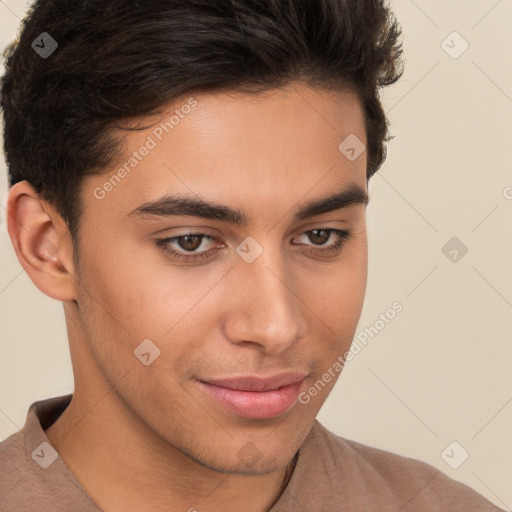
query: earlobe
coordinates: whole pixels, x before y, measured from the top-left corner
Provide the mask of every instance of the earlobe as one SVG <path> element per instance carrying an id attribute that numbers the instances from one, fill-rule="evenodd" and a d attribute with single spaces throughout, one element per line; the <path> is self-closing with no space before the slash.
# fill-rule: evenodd
<path id="1" fill-rule="evenodd" d="M 68 230 L 62 227 L 66 225 L 60 217 L 46 201 L 42 200 L 30 184 L 26 180 L 16 184 L 9 190 L 7 210 L 8 214 L 7 225 L 9 234 L 19 261 L 35 285 L 45 294 L 57 300 L 64 301 L 75 301 L 75 282 L 73 262 L 73 244 Z"/>

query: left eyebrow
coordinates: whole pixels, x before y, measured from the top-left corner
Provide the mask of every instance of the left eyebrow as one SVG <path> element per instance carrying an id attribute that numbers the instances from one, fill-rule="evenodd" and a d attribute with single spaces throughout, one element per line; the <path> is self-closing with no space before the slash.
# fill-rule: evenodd
<path id="1" fill-rule="evenodd" d="M 246 213 L 240 210 L 231 208 L 227 206 L 210 203 L 190 196 L 182 195 L 166 195 L 157 200 L 144 203 L 128 214 L 128 216 L 191 216 L 224 221 L 239 226 L 248 226 L 248 217 Z M 329 197 L 315 200 L 300 207 L 294 216 L 294 220 L 301 220 L 332 211 L 344 208 L 353 204 L 369 204 L 369 198 L 367 192 L 356 183 L 351 183 L 348 187 Z"/>
<path id="2" fill-rule="evenodd" d="M 335 210 L 344 208 L 353 204 L 362 204 L 367 205 L 369 202 L 369 198 L 367 192 L 356 183 L 352 183 L 349 187 L 332 196 L 311 202 L 301 207 L 295 215 L 295 220 L 301 220 Z"/>

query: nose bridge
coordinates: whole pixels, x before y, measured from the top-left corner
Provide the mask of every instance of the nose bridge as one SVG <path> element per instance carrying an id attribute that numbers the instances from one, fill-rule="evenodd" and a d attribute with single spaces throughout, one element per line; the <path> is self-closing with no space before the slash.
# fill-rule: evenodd
<path id="1" fill-rule="evenodd" d="M 241 343 L 248 342 L 258 344 L 268 352 L 277 353 L 283 351 L 295 341 L 300 334 L 302 318 L 298 298 L 291 288 L 290 272 L 283 257 L 279 246 L 271 250 L 267 245 L 255 260 L 249 263 L 241 256 L 232 275 L 234 288 L 233 295 L 235 302 L 229 310 L 226 325 L 226 335 L 233 343 Z"/>

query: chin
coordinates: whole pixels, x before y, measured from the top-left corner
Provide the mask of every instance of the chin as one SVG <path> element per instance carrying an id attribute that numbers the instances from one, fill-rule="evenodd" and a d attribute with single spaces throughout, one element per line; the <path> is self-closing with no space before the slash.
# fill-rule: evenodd
<path id="1" fill-rule="evenodd" d="M 203 466 L 216 472 L 251 476 L 270 474 L 283 468 L 289 464 L 293 458 L 296 452 L 291 449 L 285 452 L 276 454 L 261 453 L 252 443 L 249 443 L 236 452 L 229 458 L 225 458 L 226 451 L 232 451 L 228 449 L 217 459 L 213 458 L 214 454 L 210 454 L 210 457 L 195 457 L 189 453 L 188 456 Z"/>

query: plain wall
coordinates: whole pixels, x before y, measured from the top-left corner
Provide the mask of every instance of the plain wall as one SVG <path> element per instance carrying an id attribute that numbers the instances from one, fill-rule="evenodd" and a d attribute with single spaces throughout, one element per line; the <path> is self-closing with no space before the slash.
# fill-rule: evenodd
<path id="1" fill-rule="evenodd" d="M 394 138 L 388 145 L 387 161 L 370 183 L 370 203 L 368 207 L 369 267 L 367 293 L 357 335 L 369 337 L 346 368 L 319 415 L 320 422 L 339 435 L 428 462 L 455 479 L 465 482 L 502 508 L 512 508 L 512 352 L 510 340 L 512 331 L 512 69 L 511 0 L 463 0 L 395 1 L 391 3 L 403 28 L 406 67 L 403 79 L 382 94 Z M 5 227 L 7 184 L 5 163 L 2 157 L 0 175 L 0 441 L 23 426 L 28 407 L 33 401 L 73 392 L 73 381 L 62 305 L 40 293 L 23 270 L 16 257 Z M 16 37 L 17 27 L 28 5 L 24 1 L 4 0 L 0 5 L 0 47 Z M 451 469 L 440 454 L 454 440 L 470 454 L 458 469 Z M 383 326 L 379 318 L 398 300 L 404 309 Z M 465 45 L 460 36 L 470 45 L 459 57 L 453 58 Z M 443 247 L 455 236 L 454 246 Z M 462 256 L 462 243 L 468 251 Z"/>

